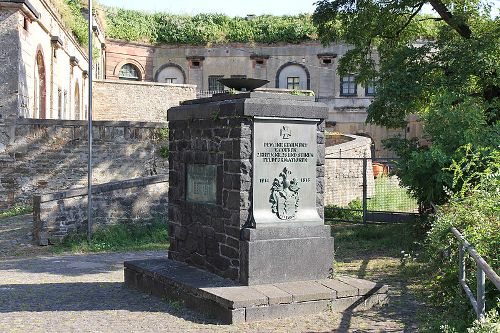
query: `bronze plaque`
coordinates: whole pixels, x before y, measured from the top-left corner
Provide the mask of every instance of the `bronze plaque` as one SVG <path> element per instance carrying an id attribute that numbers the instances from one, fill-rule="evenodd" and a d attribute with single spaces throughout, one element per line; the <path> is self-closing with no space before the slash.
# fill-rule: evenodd
<path id="1" fill-rule="evenodd" d="M 217 197 L 217 167 L 214 165 L 188 164 L 187 167 L 186 201 L 205 203 L 215 204 Z"/>

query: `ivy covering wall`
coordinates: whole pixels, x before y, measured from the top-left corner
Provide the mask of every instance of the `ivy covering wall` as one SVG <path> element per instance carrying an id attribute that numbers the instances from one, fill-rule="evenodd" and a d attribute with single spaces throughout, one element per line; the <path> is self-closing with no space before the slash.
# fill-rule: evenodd
<path id="1" fill-rule="evenodd" d="M 148 13 L 118 8 L 106 8 L 106 36 L 111 38 L 155 44 L 177 44 L 206 45 L 214 43 L 229 43 L 233 42 L 248 43 L 298 43 L 317 39 L 317 32 L 312 22 L 311 16 L 306 14 L 295 16 L 274 16 L 268 15 L 258 16 L 248 19 L 237 17 L 231 17 L 221 14 L 200 14 L 192 16 L 161 13 Z"/>

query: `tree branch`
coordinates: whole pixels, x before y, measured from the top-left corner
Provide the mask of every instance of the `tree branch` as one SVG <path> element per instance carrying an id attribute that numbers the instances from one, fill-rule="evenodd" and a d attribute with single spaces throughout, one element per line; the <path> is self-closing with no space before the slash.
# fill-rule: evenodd
<path id="1" fill-rule="evenodd" d="M 469 26 L 463 22 L 458 22 L 453 14 L 452 14 L 441 0 L 429 0 L 429 2 L 436 11 L 445 22 L 456 31 L 460 34 L 459 35 L 467 39 L 471 38 L 472 32 Z"/>
<path id="2" fill-rule="evenodd" d="M 383 38 L 394 39 L 398 37 L 411 22 L 415 16 L 419 13 L 422 8 L 424 4 L 424 2 L 420 2 L 422 3 L 418 3 L 415 7 L 412 7 L 417 9 L 410 15 L 410 16 L 403 26 L 399 29 L 396 32 L 393 36 L 382 36 Z"/>

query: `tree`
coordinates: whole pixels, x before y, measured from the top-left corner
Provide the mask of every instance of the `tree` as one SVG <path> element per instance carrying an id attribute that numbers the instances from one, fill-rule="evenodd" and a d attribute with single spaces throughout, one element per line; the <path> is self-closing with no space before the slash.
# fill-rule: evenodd
<path id="1" fill-rule="evenodd" d="M 316 3 L 317 7 L 313 19 L 323 43 L 343 41 L 352 46 L 340 60 L 339 69 L 340 74 L 355 73 L 361 83 L 377 80 L 377 93 L 368 110 L 368 121 L 388 127 L 403 127 L 409 114 L 416 114 L 421 116 L 426 134 L 432 143 L 431 148 L 421 147 L 415 142 L 400 140 L 391 140 L 390 147 L 396 150 L 402 158 L 403 170 L 403 182 L 412 189 L 421 202 L 432 200 L 438 203 L 446 200 L 445 186 L 450 187 L 451 176 L 441 169 L 450 165 L 453 159 L 460 159 L 458 147 L 469 143 L 478 148 L 485 147 L 498 150 L 500 127 L 500 20 L 491 17 L 491 4 L 485 1 L 477 0 L 323 0 Z M 437 14 L 433 16 L 420 14 L 425 5 L 432 7 Z M 421 166 L 425 169 L 417 175 L 409 173 Z"/>
<path id="2" fill-rule="evenodd" d="M 461 103 L 466 96 L 477 97 L 487 103 L 488 120 L 490 124 L 499 120 L 498 105 L 500 94 L 500 47 L 500 25 L 498 20 L 490 18 L 490 4 L 472 0 L 429 0 L 425 1 L 413 0 L 391 1 L 369 0 L 322 0 L 317 3 L 317 8 L 313 17 L 321 40 L 325 43 L 344 41 L 353 46 L 340 61 L 340 74 L 357 73 L 359 82 L 365 83 L 374 79 L 378 79 L 378 92 L 374 102 L 369 111 L 369 120 L 378 124 L 393 127 L 401 127 L 407 114 L 423 114 L 436 99 L 444 93 L 451 92 L 456 97 L 453 103 Z M 425 16 L 419 14 L 425 4 L 430 4 L 439 17 Z M 379 63 L 374 62 L 379 57 Z"/>

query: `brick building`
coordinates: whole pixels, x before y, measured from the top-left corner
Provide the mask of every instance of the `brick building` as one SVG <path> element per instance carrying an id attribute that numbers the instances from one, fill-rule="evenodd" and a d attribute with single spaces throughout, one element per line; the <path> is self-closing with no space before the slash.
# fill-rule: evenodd
<path id="1" fill-rule="evenodd" d="M 154 81 L 160 83 L 197 85 L 199 97 L 208 96 L 225 88 L 218 82 L 218 78 L 247 77 L 270 80 L 264 88 L 276 88 L 296 90 L 312 90 L 319 101 L 329 105 L 329 122 L 331 130 L 348 134 L 358 134 L 371 137 L 378 157 L 390 156 L 390 152 L 383 149 L 382 140 L 396 135 L 414 137 L 421 136 L 421 128 L 414 118 L 410 119 L 408 127 L 404 129 L 390 129 L 365 123 L 367 115 L 366 111 L 376 91 L 375 84 L 364 85 L 356 84 L 354 75 L 340 77 L 337 73 L 338 61 L 348 49 L 348 45 L 342 44 L 323 46 L 318 42 L 296 44 L 268 45 L 229 44 L 209 46 L 165 45 L 154 46 L 147 44 L 108 39 L 106 43 L 106 53 L 105 74 L 107 79 L 116 80 Z"/>

